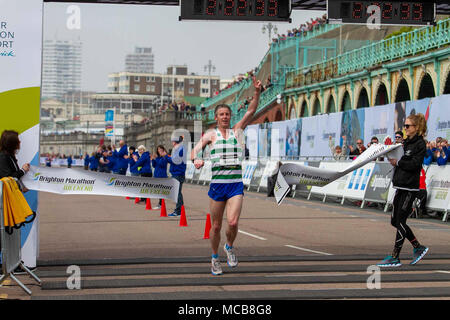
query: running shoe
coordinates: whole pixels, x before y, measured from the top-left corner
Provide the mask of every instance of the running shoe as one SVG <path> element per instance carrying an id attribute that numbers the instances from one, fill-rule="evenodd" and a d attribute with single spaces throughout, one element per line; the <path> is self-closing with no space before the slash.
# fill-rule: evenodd
<path id="1" fill-rule="evenodd" d="M 171 213 L 167 216 L 172 217 L 176 217 L 182 215 L 179 213 L 174 212 L 172 213 Z"/>
<path id="2" fill-rule="evenodd" d="M 381 262 L 376 265 L 379 267 L 399 267 L 402 265 L 399 259 L 397 258 L 393 258 L 393 257 L 389 255 Z"/>
<path id="3" fill-rule="evenodd" d="M 428 252 L 429 248 L 421 245 L 417 248 L 414 248 L 413 251 L 413 259 L 410 264 L 413 265 L 414 265 L 422 259 L 425 255 Z"/>
<path id="4" fill-rule="evenodd" d="M 229 267 L 235 267 L 238 265 L 238 261 L 235 254 L 233 250 L 233 248 L 227 248 L 227 244 L 225 244 L 224 247 L 224 249 L 227 255 L 227 263 Z"/>
<path id="5" fill-rule="evenodd" d="M 155 206 L 157 207 L 153 207 L 154 210 L 160 209 L 160 206 Z"/>
<path id="6" fill-rule="evenodd" d="M 222 273 L 222 269 L 220 263 L 219 258 L 212 258 L 211 261 L 211 273 L 214 275 L 221 275 Z"/>

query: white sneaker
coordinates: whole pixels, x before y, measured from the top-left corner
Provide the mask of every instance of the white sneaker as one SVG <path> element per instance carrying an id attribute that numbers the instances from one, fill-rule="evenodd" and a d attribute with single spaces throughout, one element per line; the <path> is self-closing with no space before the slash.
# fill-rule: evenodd
<path id="1" fill-rule="evenodd" d="M 211 273 L 214 275 L 221 275 L 222 273 L 222 269 L 220 263 L 219 258 L 212 258 L 211 261 Z"/>
<path id="2" fill-rule="evenodd" d="M 225 243 L 224 248 L 224 249 L 227 255 L 227 263 L 229 267 L 235 267 L 238 265 L 238 261 L 235 254 L 233 250 L 233 248 L 229 249 L 228 250 Z"/>
<path id="3" fill-rule="evenodd" d="M 153 207 L 154 210 L 160 209 L 160 206 L 155 206 L 157 207 Z"/>

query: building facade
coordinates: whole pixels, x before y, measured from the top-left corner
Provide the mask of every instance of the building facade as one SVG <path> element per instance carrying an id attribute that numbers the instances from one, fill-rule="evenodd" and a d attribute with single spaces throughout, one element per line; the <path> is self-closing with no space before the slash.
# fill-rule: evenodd
<path id="1" fill-rule="evenodd" d="M 54 40 L 45 40 L 43 46 L 43 60 L 42 83 L 42 97 L 46 99 L 56 99 L 64 102 L 64 94 L 68 91 L 81 91 L 81 77 L 82 55 L 82 41 Z"/>
<path id="2" fill-rule="evenodd" d="M 152 52 L 152 48 L 146 47 L 135 47 L 135 52 L 131 54 L 127 54 L 125 61 L 125 71 L 133 73 L 154 73 L 154 55 Z"/>
<path id="3" fill-rule="evenodd" d="M 186 66 L 168 66 L 166 74 L 125 72 L 113 73 L 109 75 L 108 87 L 108 91 L 113 93 L 130 94 L 136 94 L 158 96 L 160 101 L 169 102 L 182 102 L 185 96 L 200 97 L 211 97 L 214 92 L 219 90 L 220 86 L 220 76 L 214 76 L 189 74 Z"/>

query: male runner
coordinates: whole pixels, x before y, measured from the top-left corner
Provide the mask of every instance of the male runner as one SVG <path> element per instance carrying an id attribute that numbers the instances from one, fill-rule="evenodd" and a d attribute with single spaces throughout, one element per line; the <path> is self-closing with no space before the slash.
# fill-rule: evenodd
<path id="1" fill-rule="evenodd" d="M 233 244 L 236 238 L 238 230 L 238 223 L 241 212 L 243 200 L 243 193 L 244 186 L 242 180 L 242 169 L 241 165 L 243 150 L 242 142 L 243 136 L 243 131 L 253 118 L 257 108 L 262 85 L 260 81 L 253 77 L 252 79 L 255 90 L 254 97 L 242 119 L 230 130 L 231 108 L 225 104 L 218 105 L 215 109 L 215 118 L 217 125 L 216 129 L 208 130 L 192 151 L 191 158 L 194 162 L 195 167 L 198 169 L 204 165 L 204 160 L 195 157 L 209 144 L 210 149 L 212 168 L 212 178 L 208 194 L 210 198 L 210 210 L 212 218 L 212 225 L 210 238 L 212 250 L 211 271 L 213 275 L 218 275 L 222 274 L 222 270 L 219 259 L 218 252 L 220 241 L 220 236 L 224 211 L 227 211 L 227 225 L 226 236 L 227 240 L 225 244 L 224 249 L 227 255 L 227 262 L 230 267 L 236 267 L 238 262 L 233 249 Z"/>

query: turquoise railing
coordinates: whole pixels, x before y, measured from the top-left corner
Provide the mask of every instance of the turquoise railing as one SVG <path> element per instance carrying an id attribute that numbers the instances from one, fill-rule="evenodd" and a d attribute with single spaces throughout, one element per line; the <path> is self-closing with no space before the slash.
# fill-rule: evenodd
<path id="1" fill-rule="evenodd" d="M 379 64 L 434 49 L 450 44 L 450 18 L 437 22 L 436 26 L 424 27 L 392 37 L 346 53 L 316 64 L 300 68 L 287 74 L 286 79 L 286 89 L 296 88 L 311 84 L 320 82 L 349 73 L 362 71 Z"/>
<path id="2" fill-rule="evenodd" d="M 261 61 L 258 66 L 258 70 L 260 70 L 272 49 L 278 52 L 296 45 L 296 43 L 308 40 L 335 29 L 341 26 L 333 24 L 332 25 L 324 24 L 325 25 L 320 25 L 312 30 L 313 31 L 306 32 L 297 37 L 288 37 L 286 40 L 280 41 L 277 43 L 271 43 L 271 49 L 270 47 Z M 208 109 L 216 104 L 222 100 L 240 91 L 247 89 L 251 83 L 251 81 L 243 81 L 243 82 L 230 88 L 223 91 L 216 96 L 208 99 L 203 102 L 203 106 Z M 274 70 L 275 74 L 279 70 Z M 213 118 L 209 121 L 213 121 Z"/>

